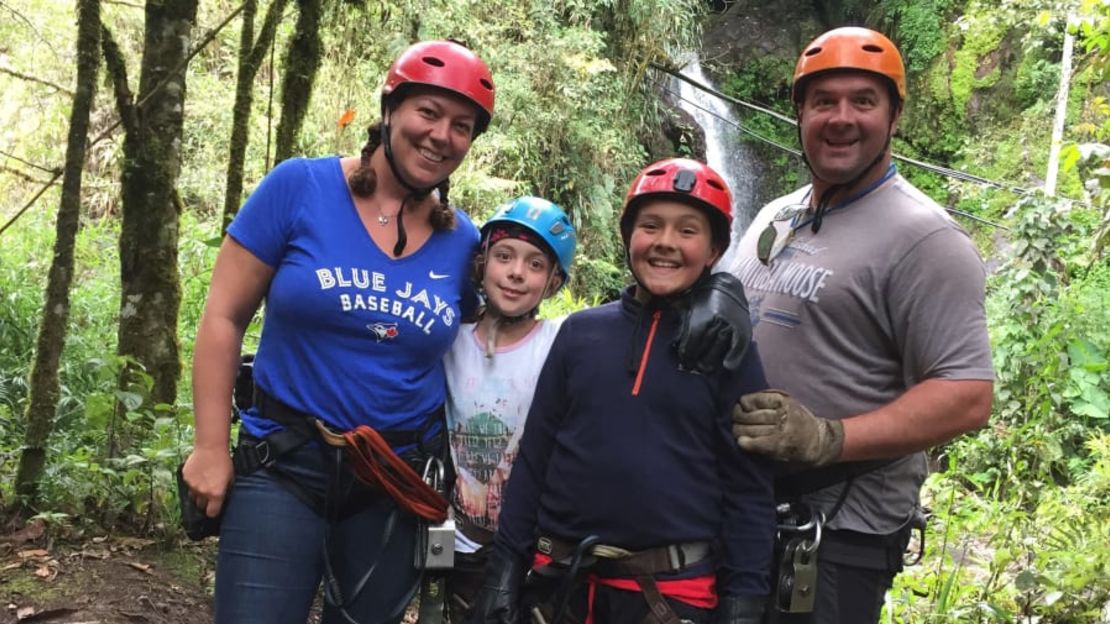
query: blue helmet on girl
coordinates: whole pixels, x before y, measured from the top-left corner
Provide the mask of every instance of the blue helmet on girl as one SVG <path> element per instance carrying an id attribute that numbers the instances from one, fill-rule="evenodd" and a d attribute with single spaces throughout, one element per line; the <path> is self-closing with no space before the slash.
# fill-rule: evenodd
<path id="1" fill-rule="evenodd" d="M 569 281 L 571 268 L 576 248 L 576 231 L 565 212 L 557 205 L 547 200 L 532 196 L 522 196 L 508 202 L 500 207 L 481 228 L 481 235 L 484 248 L 492 230 L 498 225 L 515 224 L 533 232 L 545 243 L 550 253 L 554 255 L 563 278 L 563 284 Z"/>

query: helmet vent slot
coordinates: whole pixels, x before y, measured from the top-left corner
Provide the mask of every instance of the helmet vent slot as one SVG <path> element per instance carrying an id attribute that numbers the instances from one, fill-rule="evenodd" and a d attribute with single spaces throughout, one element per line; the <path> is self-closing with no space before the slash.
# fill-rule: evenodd
<path id="1" fill-rule="evenodd" d="M 437 67 L 445 67 L 445 63 L 441 59 L 434 57 L 430 56 L 426 56 L 421 59 L 424 63 Z"/>
<path id="2" fill-rule="evenodd" d="M 824 48 L 818 47 L 814 47 L 804 52 L 804 56 L 813 56 L 818 54 L 822 52 Z"/>
<path id="3" fill-rule="evenodd" d="M 709 177 L 706 181 L 708 185 L 719 190 L 725 190 L 725 187 L 716 180 Z"/>
<path id="4" fill-rule="evenodd" d="M 873 44 L 866 44 L 862 46 L 863 51 L 874 53 L 881 53 L 884 51 L 883 48 Z"/>
<path id="5" fill-rule="evenodd" d="M 484 78 L 480 78 L 479 81 L 482 86 L 488 90 L 493 92 L 494 87 L 492 83 L 488 80 Z"/>

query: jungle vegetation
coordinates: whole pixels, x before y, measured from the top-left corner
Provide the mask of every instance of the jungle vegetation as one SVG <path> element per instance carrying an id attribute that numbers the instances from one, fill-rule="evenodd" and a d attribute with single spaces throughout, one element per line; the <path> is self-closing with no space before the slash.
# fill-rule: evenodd
<path id="1" fill-rule="evenodd" d="M 181 0 L 0 0 L 0 506 L 7 517 L 41 519 L 59 537 L 102 529 L 180 540 L 172 474 L 191 444 L 190 353 L 215 254 L 226 220 L 274 162 L 294 155 L 356 154 L 378 112 L 378 90 L 388 62 L 415 39 L 456 38 L 479 50 L 493 70 L 499 90 L 495 120 L 453 179 L 452 199 L 479 222 L 509 197 L 528 193 L 549 197 L 569 210 L 582 235 L 573 281 L 543 312 L 561 314 L 608 299 L 626 280 L 616 220 L 628 181 L 649 160 L 678 153 L 700 156 L 698 133 L 658 88 L 683 51 L 701 49 L 703 35 L 736 11 L 772 12 L 761 3 L 684 0 Z M 724 56 L 708 63 L 724 93 L 790 115 L 789 79 L 799 45 L 829 26 L 858 22 L 889 32 L 906 54 L 911 94 L 894 151 L 974 176 L 959 177 L 906 165 L 899 169 L 942 204 L 958 212 L 992 268 L 987 304 L 997 377 L 994 410 L 989 427 L 935 450 L 924 501 L 933 512 L 922 560 L 899 578 L 883 615 L 889 622 L 1110 622 L 1110 184 L 1110 3 L 1106 0 L 831 0 L 808 2 L 777 53 Z M 805 180 L 797 161 L 788 153 L 753 139 L 767 194 L 783 192 Z M 1057 93 L 1065 61 L 1068 95 L 1055 193 L 1045 193 Z M 767 115 L 745 113 L 744 127 L 784 145 L 797 145 L 793 127 Z M 258 338 L 257 320 L 248 333 L 248 349 Z"/>

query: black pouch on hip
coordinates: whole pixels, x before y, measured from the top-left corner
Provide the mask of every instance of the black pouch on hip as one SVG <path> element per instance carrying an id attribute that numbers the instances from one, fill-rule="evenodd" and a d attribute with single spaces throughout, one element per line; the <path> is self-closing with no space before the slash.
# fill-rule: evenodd
<path id="1" fill-rule="evenodd" d="M 178 500 L 180 509 L 182 528 L 189 539 L 195 541 L 219 534 L 222 514 L 214 518 L 208 517 L 204 509 L 198 507 L 190 496 L 190 492 L 183 478 L 183 463 L 177 469 Z"/>

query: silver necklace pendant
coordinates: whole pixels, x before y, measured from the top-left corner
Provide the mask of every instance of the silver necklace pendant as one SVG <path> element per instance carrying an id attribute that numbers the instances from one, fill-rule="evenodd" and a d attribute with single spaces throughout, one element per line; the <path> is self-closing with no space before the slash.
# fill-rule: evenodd
<path id="1" fill-rule="evenodd" d="M 383 227 L 389 224 L 390 218 L 380 213 L 377 217 L 378 224 Z"/>

